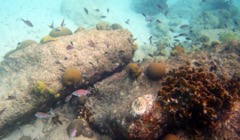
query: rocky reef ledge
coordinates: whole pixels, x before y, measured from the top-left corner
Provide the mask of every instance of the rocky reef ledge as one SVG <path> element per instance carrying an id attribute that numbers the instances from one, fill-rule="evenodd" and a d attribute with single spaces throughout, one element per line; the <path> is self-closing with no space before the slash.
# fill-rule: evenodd
<path id="1" fill-rule="evenodd" d="M 35 118 L 34 114 L 39 111 L 43 111 L 47 112 L 50 107 L 60 100 L 64 102 L 64 98 L 70 93 L 77 89 L 86 87 L 95 83 L 116 72 L 121 70 L 125 65 L 131 61 L 132 53 L 131 33 L 127 30 L 120 29 L 118 30 L 94 30 L 83 30 L 71 35 L 52 39 L 49 37 L 42 38 L 41 43 L 37 43 L 16 50 L 7 55 L 0 65 L 0 128 L 0 136 L 2 137 L 10 132 L 18 126 L 24 123 L 28 123 Z M 69 68 L 78 70 L 80 74 L 79 81 L 72 81 L 75 83 L 63 84 L 62 74 Z M 71 73 L 70 75 L 70 83 L 71 81 Z"/>

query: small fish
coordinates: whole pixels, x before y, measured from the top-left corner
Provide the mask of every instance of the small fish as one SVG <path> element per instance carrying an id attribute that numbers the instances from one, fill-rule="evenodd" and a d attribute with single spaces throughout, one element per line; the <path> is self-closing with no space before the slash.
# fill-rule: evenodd
<path id="1" fill-rule="evenodd" d="M 106 18 L 106 16 L 102 16 L 99 18 Z"/>
<path id="2" fill-rule="evenodd" d="M 164 13 L 165 17 L 168 15 L 168 10 Z"/>
<path id="3" fill-rule="evenodd" d="M 95 9 L 96 12 L 100 12 L 100 9 Z"/>
<path id="4" fill-rule="evenodd" d="M 237 21 L 235 20 L 234 19 L 234 24 L 238 26 L 239 25 Z"/>
<path id="5" fill-rule="evenodd" d="M 160 20 L 156 19 L 157 24 L 158 23 L 162 23 Z"/>
<path id="6" fill-rule="evenodd" d="M 188 25 L 181 25 L 180 28 L 183 29 L 188 28 Z"/>
<path id="7" fill-rule="evenodd" d="M 174 39 L 174 41 L 179 42 L 179 40 L 178 39 Z"/>
<path id="8" fill-rule="evenodd" d="M 5 100 L 11 100 L 16 99 L 16 97 L 11 95 L 8 95 L 8 98 Z"/>
<path id="9" fill-rule="evenodd" d="M 0 115 L 4 114 L 2 113 L 7 109 L 5 108 L 0 111 Z"/>
<path id="10" fill-rule="evenodd" d="M 144 13 L 140 13 L 145 17 L 146 17 L 146 14 Z"/>
<path id="11" fill-rule="evenodd" d="M 162 6 L 159 4 L 156 5 L 158 9 L 162 10 Z"/>
<path id="12" fill-rule="evenodd" d="M 225 28 L 228 28 L 228 25 L 226 24 L 224 24 Z"/>
<path id="13" fill-rule="evenodd" d="M 130 19 L 128 19 L 124 22 L 127 24 L 129 24 Z"/>
<path id="14" fill-rule="evenodd" d="M 145 21 L 149 22 L 153 22 L 154 21 L 154 17 L 152 16 L 146 16 Z"/>
<path id="15" fill-rule="evenodd" d="M 87 15 L 88 13 L 88 12 L 87 8 L 84 7 L 84 10 Z"/>
<path id="16" fill-rule="evenodd" d="M 35 113 L 35 115 L 36 117 L 41 119 L 44 118 L 49 118 L 51 115 L 41 112 L 39 112 Z"/>
<path id="17" fill-rule="evenodd" d="M 138 38 L 134 38 L 134 41 L 138 40 L 136 39 Z"/>
<path id="18" fill-rule="evenodd" d="M 72 94 L 68 95 L 65 99 L 65 102 L 69 102 L 72 97 Z"/>
<path id="19" fill-rule="evenodd" d="M 73 49 L 73 45 L 69 44 L 68 44 L 66 48 L 68 50 L 69 50 Z"/>
<path id="20" fill-rule="evenodd" d="M 33 24 L 28 20 L 24 20 L 22 17 L 21 19 L 24 23 L 30 27 L 33 27 Z"/>
<path id="21" fill-rule="evenodd" d="M 148 40 L 150 41 L 150 44 L 152 44 L 152 36 L 150 36 Z"/>
<path id="22" fill-rule="evenodd" d="M 48 26 L 52 29 L 54 29 L 54 22 L 53 20 L 51 25 Z"/>
<path id="23" fill-rule="evenodd" d="M 75 91 L 71 94 L 78 97 L 84 96 L 91 93 L 90 92 L 89 90 L 82 89 L 80 89 Z"/>
<path id="24" fill-rule="evenodd" d="M 186 37 L 186 40 L 192 40 L 188 37 Z"/>
<path id="25" fill-rule="evenodd" d="M 91 47 L 95 47 L 95 43 L 90 39 L 89 41 L 88 39 L 88 45 Z"/>
<path id="26" fill-rule="evenodd" d="M 76 127 L 71 131 L 70 136 L 70 138 L 75 137 L 77 132 L 77 128 Z"/>
<path id="27" fill-rule="evenodd" d="M 64 21 L 66 20 L 64 18 L 61 23 L 61 27 L 64 27 L 65 25 Z"/>
<path id="28" fill-rule="evenodd" d="M 182 33 L 177 36 L 186 36 L 186 34 L 184 33 Z"/>
<path id="29" fill-rule="evenodd" d="M 107 8 L 107 13 L 109 13 L 109 8 Z"/>
<path id="30" fill-rule="evenodd" d="M 168 29 L 172 32 L 176 32 L 172 29 Z"/>

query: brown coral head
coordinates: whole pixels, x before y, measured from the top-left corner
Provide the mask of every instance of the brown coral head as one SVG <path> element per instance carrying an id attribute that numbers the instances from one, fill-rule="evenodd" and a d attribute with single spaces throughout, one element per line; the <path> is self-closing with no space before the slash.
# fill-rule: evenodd
<path id="1" fill-rule="evenodd" d="M 142 72 L 138 65 L 135 63 L 129 63 L 126 68 L 127 73 L 128 73 L 131 78 L 136 78 L 141 75 Z"/>
<path id="2" fill-rule="evenodd" d="M 63 84 L 67 86 L 71 86 L 81 81 L 81 75 L 80 71 L 75 68 L 69 68 L 63 73 L 62 78 Z"/>
<path id="3" fill-rule="evenodd" d="M 151 63 L 147 68 L 146 72 L 148 77 L 152 80 L 158 80 L 163 77 L 166 73 L 166 68 L 167 68 L 166 64 L 162 63 Z"/>
<path id="4" fill-rule="evenodd" d="M 220 130 L 219 126 L 228 119 L 234 106 L 234 102 L 236 101 L 236 93 L 231 92 L 230 87 L 226 84 L 229 83 L 219 78 L 214 74 L 206 71 L 200 68 L 195 68 L 181 67 L 178 69 L 174 69 L 168 73 L 166 77 L 162 83 L 162 87 L 159 91 L 158 97 L 161 104 L 166 115 L 166 122 L 169 129 L 173 128 L 180 129 L 184 129 L 189 132 L 193 134 L 196 132 L 212 134 L 210 133 L 214 132 L 219 132 Z"/>

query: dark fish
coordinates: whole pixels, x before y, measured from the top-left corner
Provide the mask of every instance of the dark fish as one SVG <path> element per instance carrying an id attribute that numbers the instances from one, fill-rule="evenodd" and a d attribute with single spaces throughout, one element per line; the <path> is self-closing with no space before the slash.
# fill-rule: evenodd
<path id="1" fill-rule="evenodd" d="M 0 111 L 0 115 L 4 114 L 2 113 L 7 109 L 5 108 Z"/>
<path id="2" fill-rule="evenodd" d="M 87 8 L 84 7 L 84 10 L 87 15 L 88 13 L 88 12 Z"/>
<path id="3" fill-rule="evenodd" d="M 177 34 L 176 36 L 172 36 L 175 38 L 179 37 Z"/>
<path id="4" fill-rule="evenodd" d="M 21 19 L 24 23 L 30 27 L 33 27 L 33 24 L 28 20 L 24 20 L 22 17 Z"/>
<path id="5" fill-rule="evenodd" d="M 73 42 L 71 41 L 70 42 L 70 43 L 73 47 Z"/>
<path id="6" fill-rule="evenodd" d="M 138 38 L 134 38 L 134 41 L 138 40 L 136 39 Z"/>
<path id="7" fill-rule="evenodd" d="M 64 27 L 65 25 L 64 20 L 66 19 L 63 19 L 61 23 L 61 27 Z"/>
<path id="8" fill-rule="evenodd" d="M 100 12 L 100 9 L 95 9 L 96 12 Z"/>
<path id="9" fill-rule="evenodd" d="M 236 30 L 237 29 L 233 28 L 232 31 L 235 32 Z"/>
<path id="10" fill-rule="evenodd" d="M 106 18 L 106 16 L 102 16 L 99 18 Z"/>
<path id="11" fill-rule="evenodd" d="M 188 28 L 188 25 L 181 25 L 180 28 L 183 29 Z"/>
<path id="12" fill-rule="evenodd" d="M 161 21 L 157 19 L 156 22 L 159 23 L 163 23 Z"/>
<path id="13" fill-rule="evenodd" d="M 234 19 L 234 24 L 238 26 L 239 25 L 237 21 L 235 20 Z"/>
<path id="14" fill-rule="evenodd" d="M 54 20 L 51 25 L 48 26 L 52 29 L 54 29 Z"/>
<path id="15" fill-rule="evenodd" d="M 169 30 L 172 32 L 174 32 L 174 30 L 172 29 Z"/>
<path id="16" fill-rule="evenodd" d="M 151 54 L 148 54 L 148 56 L 153 57 L 155 57 Z"/>
<path id="17" fill-rule="evenodd" d="M 145 17 L 146 17 L 146 14 L 144 13 L 140 13 Z"/>
<path id="18" fill-rule="evenodd" d="M 107 12 L 109 13 L 109 8 L 107 8 Z"/>
<path id="19" fill-rule="evenodd" d="M 162 10 L 162 6 L 159 4 L 156 5 L 158 9 Z"/>
<path id="20" fill-rule="evenodd" d="M 164 13 L 165 17 L 168 15 L 168 11 L 167 11 Z"/>
<path id="21" fill-rule="evenodd" d="M 225 28 L 228 28 L 228 25 L 226 24 L 224 24 Z"/>
<path id="22" fill-rule="evenodd" d="M 192 33 L 193 31 L 194 30 L 190 30 L 189 33 Z"/>
<path id="23" fill-rule="evenodd" d="M 127 24 L 129 24 L 130 19 L 128 19 L 124 22 Z"/>
<path id="24" fill-rule="evenodd" d="M 184 33 L 182 33 L 177 36 L 186 36 L 186 34 Z"/>
<path id="25" fill-rule="evenodd" d="M 186 40 L 192 40 L 188 37 L 186 37 Z"/>
<path id="26" fill-rule="evenodd" d="M 152 44 L 152 36 L 149 37 L 150 44 Z"/>
<path id="27" fill-rule="evenodd" d="M 173 39 L 177 42 L 179 42 L 179 40 L 177 39 Z"/>
<path id="28" fill-rule="evenodd" d="M 11 95 L 8 95 L 8 98 L 5 100 L 11 100 L 16 99 L 16 97 Z"/>

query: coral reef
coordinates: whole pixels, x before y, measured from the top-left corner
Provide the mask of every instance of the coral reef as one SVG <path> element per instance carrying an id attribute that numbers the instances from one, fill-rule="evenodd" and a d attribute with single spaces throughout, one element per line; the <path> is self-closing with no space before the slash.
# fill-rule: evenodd
<path id="1" fill-rule="evenodd" d="M 227 84 L 228 80 L 219 78 L 213 73 L 202 70 L 204 69 L 198 68 L 181 67 L 178 69 L 174 69 L 168 73 L 166 78 L 163 80 L 161 89 L 159 91 L 158 95 L 159 101 L 165 113 L 166 123 L 167 123 L 166 128 L 163 129 L 166 131 L 173 132 L 177 130 L 182 129 L 186 130 L 190 136 L 198 134 L 209 136 L 217 135 L 221 131 L 221 127 L 223 123 L 229 120 L 232 111 L 238 98 L 237 94 L 239 89 L 234 86 L 232 87 Z"/>
<path id="2" fill-rule="evenodd" d="M 74 128 L 75 130 L 76 128 L 76 133 L 75 137 L 80 136 L 81 134 L 86 137 L 90 138 L 94 137 L 94 135 L 87 122 L 85 119 L 81 118 L 82 119 L 76 119 L 71 122 L 67 129 L 69 136 L 70 136 Z"/>
<path id="3" fill-rule="evenodd" d="M 167 68 L 166 64 L 162 63 L 150 63 L 152 64 L 148 64 L 150 65 L 148 66 L 146 71 L 149 78 L 153 80 L 158 80 L 163 77 L 166 73 L 166 68 Z"/>
<path id="4" fill-rule="evenodd" d="M 136 78 L 141 75 L 142 72 L 138 65 L 135 63 L 131 63 L 127 65 L 126 70 L 131 78 Z"/>
<path id="5" fill-rule="evenodd" d="M 40 41 L 40 43 L 44 43 L 42 44 L 49 42 L 57 40 L 57 39 L 50 36 L 44 36 Z"/>
<path id="6" fill-rule="evenodd" d="M 53 29 L 49 34 L 49 36 L 54 37 L 54 38 L 57 37 L 63 36 L 72 35 L 72 31 L 69 29 L 65 27 L 57 27 Z"/>
<path id="7" fill-rule="evenodd" d="M 233 41 L 238 41 L 236 40 L 240 41 L 239 36 L 237 34 L 230 32 L 225 32 L 221 34 L 220 33 L 219 40 L 225 43 L 229 43 Z"/>
<path id="8" fill-rule="evenodd" d="M 86 29 L 80 26 L 73 32 L 76 33 L 82 31 L 84 31 Z"/>
<path id="9" fill-rule="evenodd" d="M 22 49 L 33 44 L 37 44 L 37 42 L 33 40 L 25 40 L 23 41 L 18 43 L 18 44 L 16 49 L 10 51 L 4 55 L 4 57 L 5 59 L 9 57 L 9 56 L 17 51 Z"/>
<path id="10" fill-rule="evenodd" d="M 136 118 L 132 121 L 127 122 L 129 123 L 127 130 L 127 136 L 125 136 L 129 139 L 141 139 L 139 140 L 148 139 L 155 139 L 161 135 L 162 134 L 162 130 L 159 124 L 161 123 L 162 119 L 161 107 L 157 101 L 156 103 L 156 96 L 155 96 L 151 94 L 148 94 L 141 96 L 134 100 L 132 104 L 132 112 L 131 114 Z"/>
<path id="11" fill-rule="evenodd" d="M 159 13 L 159 11 L 165 10 L 163 11 L 167 10 L 167 3 L 166 5 L 167 0 L 153 0 L 143 1 L 139 1 L 131 0 L 131 7 L 135 12 L 140 13 L 150 13 L 155 15 L 155 14 Z"/>
<path id="12" fill-rule="evenodd" d="M 122 29 L 123 29 L 121 25 L 116 23 L 115 23 L 111 25 L 111 27 L 113 30 Z"/>
<path id="13" fill-rule="evenodd" d="M 79 82 L 80 82 L 81 78 L 81 74 L 80 71 L 74 68 L 69 68 L 63 73 L 62 78 L 62 80 L 64 84 L 64 85 L 69 86 L 71 86 Z"/>
<path id="14" fill-rule="evenodd" d="M 35 83 L 32 89 L 33 93 L 38 94 L 42 94 L 47 91 L 45 90 L 47 89 L 45 84 L 43 83 L 45 82 L 39 81 Z"/>
<path id="15" fill-rule="evenodd" d="M 179 45 L 177 45 L 172 49 L 171 54 L 172 55 L 178 55 L 184 53 L 185 51 L 183 47 Z"/>
<path id="16" fill-rule="evenodd" d="M 96 24 L 96 29 L 99 30 L 110 30 L 111 28 L 111 26 L 106 22 L 100 22 Z"/>

